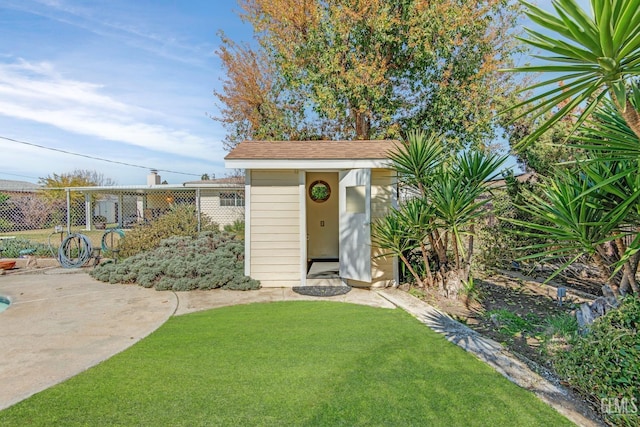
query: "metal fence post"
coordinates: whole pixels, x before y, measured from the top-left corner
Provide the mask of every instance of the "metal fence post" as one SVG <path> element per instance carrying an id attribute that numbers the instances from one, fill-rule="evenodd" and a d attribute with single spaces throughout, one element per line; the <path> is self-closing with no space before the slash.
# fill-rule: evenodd
<path id="1" fill-rule="evenodd" d="M 120 192 L 118 195 L 118 200 L 117 215 L 118 219 L 117 221 L 118 227 L 122 228 L 124 223 L 123 218 L 123 204 L 124 198 L 122 193 Z"/>
<path id="2" fill-rule="evenodd" d="M 196 200 L 197 220 L 197 231 L 200 232 L 201 230 L 201 210 L 200 193 L 200 189 L 196 187 Z"/>
<path id="3" fill-rule="evenodd" d="M 71 234 L 71 219 L 70 198 L 70 189 L 66 187 L 66 195 L 67 221 L 67 234 Z"/>
<path id="4" fill-rule="evenodd" d="M 92 226 L 93 215 L 92 214 L 92 208 L 91 197 L 89 193 L 85 193 L 85 230 L 87 231 L 91 230 Z"/>

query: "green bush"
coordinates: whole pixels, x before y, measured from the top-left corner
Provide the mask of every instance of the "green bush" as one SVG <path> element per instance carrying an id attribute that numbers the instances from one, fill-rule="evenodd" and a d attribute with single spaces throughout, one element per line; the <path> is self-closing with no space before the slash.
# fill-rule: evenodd
<path id="1" fill-rule="evenodd" d="M 5 231 L 9 231 L 13 229 L 14 227 L 14 223 L 6 219 L 2 218 L 0 218 L 0 232 Z"/>
<path id="2" fill-rule="evenodd" d="M 236 234 L 239 238 L 244 238 L 245 232 L 245 221 L 243 220 L 237 219 L 239 220 L 235 220 L 232 224 L 228 224 L 224 226 L 224 230 L 228 232 Z"/>
<path id="3" fill-rule="evenodd" d="M 172 206 L 168 212 L 161 216 L 145 224 L 136 225 L 133 229 L 127 231 L 119 246 L 119 256 L 125 258 L 153 249 L 157 248 L 162 240 L 175 236 L 196 236 L 198 232 L 198 224 L 196 208 L 192 205 L 179 205 Z M 217 231 L 219 228 L 217 224 L 212 222 L 207 215 L 201 214 L 201 220 L 200 231 Z"/>
<path id="4" fill-rule="evenodd" d="M 531 221 L 531 215 L 515 207 L 527 203 L 530 198 L 529 192 L 537 192 L 537 188 L 532 182 L 519 182 L 512 172 L 507 172 L 505 178 L 506 187 L 493 190 L 491 217 L 494 219 L 485 224 L 479 224 L 476 229 L 478 254 L 474 257 L 474 261 L 480 268 L 488 270 L 495 269 L 510 269 L 517 265 L 516 260 L 521 257 L 534 252 L 522 248 L 538 243 L 537 239 L 519 233 L 519 227 L 509 222 L 510 220 Z"/>
<path id="5" fill-rule="evenodd" d="M 244 246 L 242 241 L 236 239 L 235 235 L 224 232 L 202 232 L 197 237 L 181 236 L 162 240 L 156 249 L 134 255 L 118 263 L 108 263 L 96 267 L 90 274 L 98 280 L 111 283 L 135 283 L 147 288 L 153 287 L 158 290 L 188 291 L 197 289 L 204 290 L 217 288 L 239 290 L 259 289 L 259 282 L 244 275 Z"/>
<path id="6" fill-rule="evenodd" d="M 30 249 L 35 249 L 34 255 L 41 256 L 51 256 L 51 251 L 48 245 L 31 241 L 23 238 L 17 238 L 15 239 L 4 239 L 0 240 L 0 249 L 2 249 L 2 257 L 9 258 L 18 258 L 21 250 Z"/>
<path id="7" fill-rule="evenodd" d="M 640 421 L 640 343 L 640 298 L 630 296 L 623 300 L 621 306 L 595 321 L 587 335 L 576 338 L 568 351 L 558 353 L 554 361 L 557 372 L 575 388 L 602 410 L 605 417 L 614 425 L 637 426 Z"/>

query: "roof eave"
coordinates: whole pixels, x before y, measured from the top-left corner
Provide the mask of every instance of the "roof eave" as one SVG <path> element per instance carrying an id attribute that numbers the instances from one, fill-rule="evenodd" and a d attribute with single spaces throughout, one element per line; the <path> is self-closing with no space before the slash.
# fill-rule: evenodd
<path id="1" fill-rule="evenodd" d="M 225 161 L 225 167 L 231 169 L 269 169 L 273 170 L 292 169 L 312 170 L 315 169 L 361 169 L 365 168 L 380 169 L 386 169 L 391 167 L 390 160 L 386 159 L 245 159 L 227 158 Z"/>
<path id="2" fill-rule="evenodd" d="M 114 193 L 123 192 L 140 192 L 177 191 L 193 189 L 244 189 L 244 184 L 230 184 L 226 183 L 222 184 L 213 184 L 180 184 L 172 185 L 168 184 L 154 185 L 143 185 L 121 186 L 100 186 L 78 187 L 66 187 L 63 189 L 68 190 L 77 191 L 90 193 L 93 192 Z"/>

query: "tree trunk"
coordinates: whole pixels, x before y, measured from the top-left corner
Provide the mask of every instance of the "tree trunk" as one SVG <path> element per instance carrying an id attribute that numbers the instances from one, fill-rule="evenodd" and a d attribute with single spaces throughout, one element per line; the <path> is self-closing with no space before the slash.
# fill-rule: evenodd
<path id="1" fill-rule="evenodd" d="M 596 252 L 593 255 L 594 262 L 600 271 L 602 280 L 609 285 L 613 292 L 616 297 L 620 296 L 619 295 L 619 286 L 615 283 L 611 277 L 611 272 L 609 266 L 604 260 L 600 253 Z"/>
<path id="2" fill-rule="evenodd" d="M 445 264 L 447 260 L 446 255 L 446 247 L 444 247 L 438 230 L 434 230 L 433 232 L 428 235 L 428 238 L 432 248 L 433 248 L 437 255 L 439 264 L 441 265 Z"/>
<path id="3" fill-rule="evenodd" d="M 629 262 L 630 267 L 634 278 L 635 278 L 637 273 L 638 267 L 640 260 L 640 253 L 637 253 L 630 257 Z M 637 297 L 640 297 L 640 285 L 639 287 L 636 281 L 636 287 L 632 288 Z"/>
<path id="4" fill-rule="evenodd" d="M 420 244 L 420 248 L 422 253 L 423 260 L 425 265 L 425 269 L 427 277 L 427 280 L 429 285 L 433 285 L 433 277 L 430 268 L 430 264 L 428 255 L 425 244 L 421 240 Z"/>
<path id="5" fill-rule="evenodd" d="M 453 243 L 454 257 L 456 270 L 460 270 L 461 268 L 460 253 L 460 249 L 458 245 L 458 240 L 456 236 L 454 234 Z"/>
<path id="6" fill-rule="evenodd" d="M 475 225 L 471 223 L 470 229 L 470 233 L 468 239 L 467 255 L 465 261 L 465 275 L 468 277 L 470 273 L 471 262 L 473 255 L 474 245 L 474 241 Z"/>
<path id="7" fill-rule="evenodd" d="M 446 298 L 453 299 L 457 299 L 460 294 L 461 294 L 464 287 L 463 282 L 465 281 L 463 269 L 456 269 L 454 270 L 450 270 L 443 273 L 442 276 L 441 292 Z"/>
<path id="8" fill-rule="evenodd" d="M 352 116 L 355 122 L 356 140 L 366 140 L 370 139 L 370 121 L 367 112 L 361 112 L 354 108 L 352 108 Z"/>
<path id="9" fill-rule="evenodd" d="M 626 102 L 626 110 L 624 111 L 619 107 L 619 111 L 622 116 L 627 124 L 640 140 L 640 114 L 634 107 L 628 99 Z"/>
<path id="10" fill-rule="evenodd" d="M 629 259 L 623 265 L 624 279 L 620 286 L 620 291 L 622 294 L 626 294 L 630 285 L 635 294 L 638 295 L 638 287 L 637 283 L 635 279 L 635 275 L 636 271 L 632 267 Z M 620 257 L 622 257 L 626 251 L 625 245 L 621 237 L 614 240 Z"/>
<path id="11" fill-rule="evenodd" d="M 402 253 L 399 256 L 403 262 L 407 267 L 419 286 L 424 288 L 424 283 L 419 276 L 412 267 L 410 263 Z"/>

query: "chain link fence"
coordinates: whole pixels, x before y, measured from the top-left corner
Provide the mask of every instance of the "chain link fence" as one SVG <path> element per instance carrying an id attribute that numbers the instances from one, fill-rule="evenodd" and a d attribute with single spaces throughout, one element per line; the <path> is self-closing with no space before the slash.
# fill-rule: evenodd
<path id="1" fill-rule="evenodd" d="M 111 228 L 129 229 L 139 224 L 147 223 L 160 217 L 176 204 L 194 205 L 199 225 L 205 216 L 221 228 L 244 220 L 244 186 L 235 184 L 188 186 L 178 186 L 89 187 L 58 189 L 21 188 L 0 189 L 0 252 L 0 256 L 9 257 L 16 254 L 8 253 L 16 241 L 27 241 L 40 252 L 45 252 L 37 246 L 42 244 L 52 250 L 59 245 L 63 233 L 81 233 L 87 235 L 94 244 L 99 243 L 105 230 Z"/>

